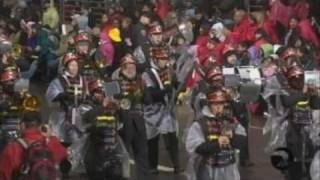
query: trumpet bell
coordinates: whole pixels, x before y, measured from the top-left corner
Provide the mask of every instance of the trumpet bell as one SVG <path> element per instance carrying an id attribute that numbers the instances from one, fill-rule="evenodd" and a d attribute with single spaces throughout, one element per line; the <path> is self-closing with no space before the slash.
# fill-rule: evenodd
<path id="1" fill-rule="evenodd" d="M 99 59 L 97 59 L 96 62 L 96 66 L 98 69 L 102 69 L 106 67 L 108 64 L 107 64 L 105 59 L 101 58 Z"/>
<path id="2" fill-rule="evenodd" d="M 13 59 L 17 59 L 21 57 L 22 53 L 22 47 L 19 45 L 14 45 L 11 51 L 11 55 Z"/>
<path id="3" fill-rule="evenodd" d="M 131 107 L 131 101 L 129 99 L 125 98 L 121 100 L 120 103 L 120 107 L 124 110 L 129 110 Z"/>
<path id="4" fill-rule="evenodd" d="M 38 97 L 29 95 L 23 100 L 22 107 L 23 111 L 31 112 L 34 111 L 38 111 L 40 107 L 40 99 Z"/>

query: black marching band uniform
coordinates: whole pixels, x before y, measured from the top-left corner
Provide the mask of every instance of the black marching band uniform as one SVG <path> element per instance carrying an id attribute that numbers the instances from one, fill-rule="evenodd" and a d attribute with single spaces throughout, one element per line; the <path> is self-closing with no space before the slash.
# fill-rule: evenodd
<path id="1" fill-rule="evenodd" d="M 120 102 L 120 108 L 119 112 L 120 120 L 123 125 L 120 131 L 120 134 L 128 151 L 131 149 L 136 163 L 136 171 L 138 179 L 145 180 L 143 179 L 148 179 L 148 158 L 147 139 L 146 132 L 145 121 L 143 117 L 143 94 L 144 92 L 142 79 L 140 75 L 136 71 L 136 61 L 131 54 L 128 54 L 122 58 L 121 62 L 121 67 L 113 73 L 112 79 L 118 81 L 120 85 L 121 93 L 115 97 Z M 132 65 L 135 70 L 131 76 L 127 74 L 131 72 L 126 72 L 127 65 Z"/>
<path id="2" fill-rule="evenodd" d="M 40 102 L 38 98 L 30 94 L 28 90 L 27 84 L 20 84 L 22 83 L 26 83 L 26 80 L 22 80 L 20 76 L 19 68 L 14 64 L 9 63 L 2 67 L 3 68 L 0 73 L 0 153 L 3 147 L 10 142 L 16 140 L 19 136 L 19 129 L 20 121 L 24 112 L 31 111 L 39 111 Z"/>
<path id="3" fill-rule="evenodd" d="M 80 72 L 84 77 L 86 80 L 86 82 L 90 82 L 94 80 L 98 77 L 103 78 L 107 72 L 105 72 L 106 70 L 106 60 L 101 57 L 98 50 L 92 48 L 92 39 L 89 34 L 84 32 L 79 32 L 81 33 L 76 34 L 73 38 L 75 44 L 75 48 L 74 51 L 80 58 L 79 64 L 80 68 Z M 79 49 L 78 46 L 80 47 L 81 46 L 85 48 L 83 49 Z"/>
<path id="4" fill-rule="evenodd" d="M 0 152 L 4 145 L 11 140 L 12 140 L 18 137 L 18 127 L 20 119 L 20 107 L 22 104 L 22 98 L 19 93 L 15 92 L 14 89 L 14 85 L 15 83 L 18 79 L 18 74 L 17 70 L 13 67 L 9 68 L 8 66 L 1 74 L 1 87 L 0 98 L 1 96 L 0 105 Z"/>
<path id="5" fill-rule="evenodd" d="M 109 102 L 106 102 L 104 93 L 103 88 L 103 84 L 101 80 L 94 80 L 89 83 L 89 90 L 91 94 L 92 106 L 91 110 L 84 114 L 83 120 L 86 125 L 89 136 L 87 143 L 88 143 L 88 147 L 84 161 L 86 166 L 86 169 L 88 173 L 89 179 L 96 180 L 100 179 L 103 180 L 111 179 L 114 180 L 120 180 L 124 179 L 123 170 L 123 161 L 125 153 L 121 146 L 121 142 L 118 131 L 120 122 L 119 121 L 118 107 L 110 98 Z"/>

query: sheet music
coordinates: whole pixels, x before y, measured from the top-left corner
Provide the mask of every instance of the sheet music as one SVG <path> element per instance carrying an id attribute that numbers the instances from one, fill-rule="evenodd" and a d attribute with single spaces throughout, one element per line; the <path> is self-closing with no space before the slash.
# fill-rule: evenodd
<path id="1" fill-rule="evenodd" d="M 316 87 L 320 87 L 320 71 L 305 71 L 305 83 L 307 84 L 314 85 Z"/>
<path id="2" fill-rule="evenodd" d="M 256 84 L 262 84 L 261 75 L 259 69 L 252 66 L 243 66 L 245 67 L 240 67 L 238 68 L 239 72 L 240 78 L 244 80 L 250 80 L 254 82 Z"/>
<path id="3" fill-rule="evenodd" d="M 235 68 L 223 68 L 222 71 L 223 75 L 234 75 L 235 73 Z"/>

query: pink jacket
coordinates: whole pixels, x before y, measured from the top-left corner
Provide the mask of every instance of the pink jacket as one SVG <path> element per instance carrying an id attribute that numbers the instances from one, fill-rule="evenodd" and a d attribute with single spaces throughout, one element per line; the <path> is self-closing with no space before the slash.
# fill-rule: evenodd
<path id="1" fill-rule="evenodd" d="M 101 43 L 99 47 L 100 52 L 102 53 L 103 57 L 105 57 L 107 64 L 113 64 L 114 60 L 114 54 L 115 52 L 114 47 L 112 43 L 112 40 L 109 38 L 107 33 L 105 32 L 107 31 L 102 31 L 100 34 L 100 43 Z"/>

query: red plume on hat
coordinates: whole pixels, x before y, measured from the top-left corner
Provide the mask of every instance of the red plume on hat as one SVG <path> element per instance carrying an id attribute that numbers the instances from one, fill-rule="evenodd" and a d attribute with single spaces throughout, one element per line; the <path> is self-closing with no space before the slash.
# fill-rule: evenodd
<path id="1" fill-rule="evenodd" d="M 97 90 L 102 90 L 103 86 L 103 81 L 99 79 L 91 81 L 90 81 L 88 85 L 89 92 L 91 93 Z"/>
<path id="2" fill-rule="evenodd" d="M 70 52 L 68 52 L 68 53 L 64 55 L 63 60 L 63 65 L 67 66 L 69 62 L 70 63 L 72 61 L 77 61 L 78 63 L 79 57 L 76 53 Z"/>
<path id="3" fill-rule="evenodd" d="M 121 66 L 128 64 L 136 64 L 136 62 L 134 56 L 130 54 L 126 54 L 121 60 L 120 63 L 121 61 Z"/>
<path id="4" fill-rule="evenodd" d="M 16 80 L 18 77 L 18 72 L 16 68 L 6 68 L 1 74 L 1 79 L 0 77 L 1 82 L 8 82 L 6 81 Z"/>
<path id="5" fill-rule="evenodd" d="M 208 102 L 212 104 L 215 103 L 225 103 L 229 101 L 228 95 L 227 94 L 224 90 L 220 89 L 216 89 L 214 90 L 209 92 L 207 95 Z"/>
<path id="6" fill-rule="evenodd" d="M 88 34 L 84 32 L 83 32 L 76 34 L 73 38 L 75 43 L 82 42 L 90 42 L 90 39 Z"/>
<path id="7" fill-rule="evenodd" d="M 292 56 L 296 56 L 297 55 L 297 51 L 293 48 L 289 48 L 287 49 L 282 53 L 281 58 L 285 60 L 290 57 Z"/>
<path id="8" fill-rule="evenodd" d="M 150 26 L 150 28 L 148 29 L 148 33 L 151 34 L 161 34 L 163 31 L 161 26 L 159 25 L 154 25 Z"/>
<path id="9" fill-rule="evenodd" d="M 290 78 L 299 76 L 304 75 L 304 71 L 303 68 L 297 65 L 293 66 L 292 66 L 288 69 L 287 73 L 287 77 Z"/>
<path id="10" fill-rule="evenodd" d="M 216 65 L 212 67 L 207 71 L 206 76 L 208 79 L 211 79 L 219 76 L 220 77 L 222 78 L 222 70 L 220 66 Z"/>

